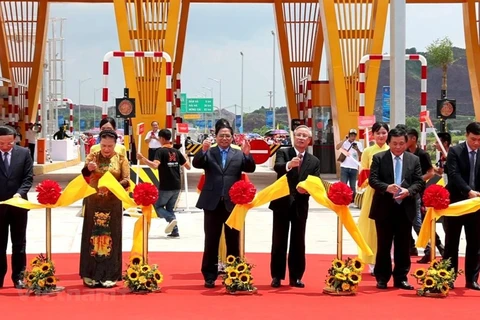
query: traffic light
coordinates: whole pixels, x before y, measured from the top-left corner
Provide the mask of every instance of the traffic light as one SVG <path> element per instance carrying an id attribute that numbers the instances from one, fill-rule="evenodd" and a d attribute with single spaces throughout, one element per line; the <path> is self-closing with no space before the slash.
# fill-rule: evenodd
<path id="1" fill-rule="evenodd" d="M 455 119 L 456 117 L 456 100 L 452 99 L 439 99 L 441 100 L 437 100 L 437 119 L 443 119 L 441 120 L 451 119 Z"/>

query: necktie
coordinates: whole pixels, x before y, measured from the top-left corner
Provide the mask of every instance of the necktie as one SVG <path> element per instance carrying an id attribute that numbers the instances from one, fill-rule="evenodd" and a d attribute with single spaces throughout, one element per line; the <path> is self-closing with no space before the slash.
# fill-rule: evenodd
<path id="1" fill-rule="evenodd" d="M 469 159 L 470 161 L 470 170 L 469 181 L 469 185 L 474 191 L 475 189 L 475 173 L 476 151 L 472 151 L 471 150 Z"/>
<path id="2" fill-rule="evenodd" d="M 225 150 L 221 150 L 222 160 L 222 169 L 224 169 L 226 164 L 227 156 L 227 151 Z"/>
<path id="3" fill-rule="evenodd" d="M 9 163 L 8 154 L 10 153 L 6 152 L 4 154 L 4 159 L 3 157 L 4 164 L 6 171 L 7 173 L 9 169 Z"/>
<path id="4" fill-rule="evenodd" d="M 399 186 L 401 185 L 402 181 L 402 167 L 401 158 L 398 156 L 396 156 L 395 159 L 395 184 Z M 399 200 L 394 200 L 399 204 L 403 201 L 398 199 Z"/>
<path id="5" fill-rule="evenodd" d="M 299 153 L 301 154 L 298 154 L 298 158 L 300 159 L 300 163 L 298 167 L 298 171 L 300 174 L 302 164 L 303 162 L 303 154 Z"/>

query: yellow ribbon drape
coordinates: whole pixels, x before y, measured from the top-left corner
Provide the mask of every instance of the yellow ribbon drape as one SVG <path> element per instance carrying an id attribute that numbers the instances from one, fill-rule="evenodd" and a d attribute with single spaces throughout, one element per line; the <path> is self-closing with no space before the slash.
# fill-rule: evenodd
<path id="1" fill-rule="evenodd" d="M 316 202 L 332 210 L 336 213 L 351 236 L 356 243 L 365 254 L 369 256 L 373 255 L 372 251 L 365 241 L 353 219 L 348 206 L 344 206 L 336 205 L 329 199 L 325 188 L 320 178 L 315 176 L 310 175 L 307 179 L 299 183 L 298 186 L 306 190 L 313 198 Z"/>
<path id="2" fill-rule="evenodd" d="M 45 205 L 31 202 L 22 198 L 12 198 L 6 201 L 0 202 L 0 204 L 5 204 L 25 209 L 35 209 L 48 208 L 65 207 L 70 205 L 97 192 L 95 189 L 88 185 L 83 176 L 79 174 L 75 179 L 71 181 L 63 191 L 60 196 L 56 203 L 52 205 Z"/>
<path id="3" fill-rule="evenodd" d="M 109 189 L 118 199 L 122 201 L 123 207 L 127 209 L 138 206 L 134 201 L 129 195 L 129 194 L 125 189 L 110 172 L 106 172 L 98 182 L 98 187 L 105 187 Z M 144 216 L 147 219 L 148 229 L 150 229 L 150 226 L 153 209 L 153 206 L 142 206 L 143 215 L 139 217 L 135 223 L 134 227 L 133 242 L 131 253 L 133 255 L 142 253 L 143 239 L 143 220 Z"/>
<path id="4" fill-rule="evenodd" d="M 266 188 L 257 193 L 254 199 L 251 203 L 242 205 L 236 205 L 230 215 L 226 222 L 229 227 L 239 230 L 239 231 L 243 229 L 244 224 L 247 212 L 251 209 L 257 207 L 261 206 L 267 203 L 277 199 L 281 198 L 290 194 L 287 177 L 284 175 L 272 184 Z"/>
<path id="5" fill-rule="evenodd" d="M 416 244 L 417 247 L 426 247 L 430 238 L 432 234 L 431 222 L 433 219 L 438 220 L 440 217 L 445 216 L 455 217 L 460 216 L 474 212 L 480 210 L 480 198 L 473 198 L 466 200 L 462 201 L 451 204 L 448 208 L 441 210 L 436 210 L 430 207 L 427 210 Z"/>

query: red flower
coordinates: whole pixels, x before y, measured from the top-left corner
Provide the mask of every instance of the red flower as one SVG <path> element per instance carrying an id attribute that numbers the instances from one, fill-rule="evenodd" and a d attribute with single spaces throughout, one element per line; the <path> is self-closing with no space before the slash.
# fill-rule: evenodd
<path id="1" fill-rule="evenodd" d="M 155 203 L 158 198 L 158 190 L 156 186 L 150 183 L 139 183 L 134 189 L 133 196 L 134 200 L 137 205 L 143 206 L 147 206 L 155 204 Z"/>
<path id="2" fill-rule="evenodd" d="M 423 202 L 426 207 L 432 207 L 436 210 L 440 210 L 448 208 L 450 201 L 450 195 L 447 189 L 440 185 L 435 184 L 429 186 L 425 191 L 423 197 Z"/>
<path id="3" fill-rule="evenodd" d="M 51 205 L 55 204 L 58 200 L 61 194 L 61 188 L 59 184 L 55 181 L 49 180 L 44 180 L 36 186 L 35 190 L 36 190 L 37 193 L 38 191 L 37 200 L 40 204 L 47 205 Z"/>
<path id="4" fill-rule="evenodd" d="M 236 182 L 232 185 L 229 191 L 229 195 L 231 200 L 234 204 L 241 204 L 239 205 L 246 204 L 252 202 L 256 194 L 256 188 L 252 183 L 248 181 L 241 180 Z"/>
<path id="5" fill-rule="evenodd" d="M 346 184 L 342 182 L 336 182 L 330 186 L 328 193 L 328 197 L 334 204 L 348 206 L 352 201 L 353 197 L 353 193 L 350 187 Z"/>

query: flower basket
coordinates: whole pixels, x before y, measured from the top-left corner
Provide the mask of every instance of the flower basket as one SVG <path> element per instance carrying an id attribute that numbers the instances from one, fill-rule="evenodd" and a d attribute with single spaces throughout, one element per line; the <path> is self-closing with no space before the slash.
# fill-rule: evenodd
<path id="1" fill-rule="evenodd" d="M 362 280 L 361 273 L 364 267 L 364 263 L 360 259 L 356 258 L 354 259 L 348 258 L 345 261 L 334 259 L 331 267 L 328 271 L 327 278 L 325 281 L 326 286 L 322 292 L 326 294 L 340 296 L 355 295 L 359 284 Z"/>
<path id="2" fill-rule="evenodd" d="M 417 295 L 421 296 L 430 297 L 443 298 L 448 296 L 450 288 L 453 286 L 457 276 L 463 273 L 460 269 L 457 273 L 451 266 L 450 258 L 446 260 L 436 260 L 432 261 L 428 269 L 422 268 L 417 269 L 412 275 L 417 279 L 417 283 L 423 286 L 417 290 Z"/>
<path id="3" fill-rule="evenodd" d="M 253 285 L 253 278 L 251 272 L 253 265 L 249 264 L 246 260 L 239 257 L 235 257 L 230 254 L 227 258 L 225 266 L 222 284 L 223 284 L 227 293 L 232 294 L 253 294 L 257 292 L 257 289 Z"/>
<path id="4" fill-rule="evenodd" d="M 57 290 L 57 282 L 58 280 L 55 275 L 55 267 L 53 261 L 49 260 L 43 255 L 40 255 L 31 261 L 29 268 L 23 273 L 24 282 L 28 291 L 26 292 L 36 295 L 53 294 L 61 290 Z"/>
<path id="5" fill-rule="evenodd" d="M 129 289 L 131 293 L 140 294 L 145 294 L 153 292 L 158 292 L 161 290 L 160 285 L 163 281 L 163 275 L 159 270 L 156 264 L 151 265 L 144 263 L 142 256 L 132 256 L 125 272 L 122 278 L 124 281 L 124 286 Z"/>

